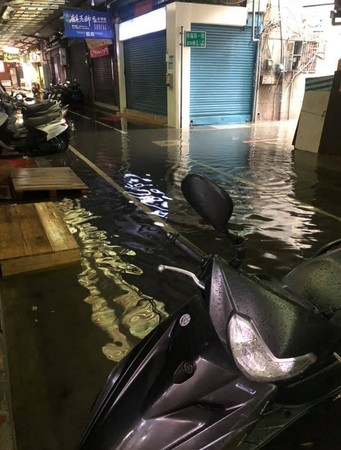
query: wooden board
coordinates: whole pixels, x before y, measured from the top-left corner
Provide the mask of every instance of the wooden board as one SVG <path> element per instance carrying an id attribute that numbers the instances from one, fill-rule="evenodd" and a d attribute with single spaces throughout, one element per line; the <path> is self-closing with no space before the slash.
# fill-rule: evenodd
<path id="1" fill-rule="evenodd" d="M 51 198 L 52 197 L 56 197 L 58 191 L 65 190 L 78 190 L 83 194 L 88 192 L 88 188 L 72 170 L 70 167 L 49 167 L 47 168 L 24 168 L 12 169 L 10 172 L 11 180 L 16 198 L 22 198 L 24 192 L 31 191 L 48 191 Z"/>
<path id="2" fill-rule="evenodd" d="M 306 91 L 304 97 L 298 124 L 295 142 L 295 149 L 300 150 L 318 153 L 325 120 L 325 116 L 330 95 L 330 91 Z"/>
<path id="3" fill-rule="evenodd" d="M 24 272 L 47 269 L 79 261 L 80 253 L 78 245 L 61 216 L 60 212 L 54 204 L 49 202 L 17 205 L 8 205 L 0 206 L 0 262 L 1 272 L 3 277 Z"/>

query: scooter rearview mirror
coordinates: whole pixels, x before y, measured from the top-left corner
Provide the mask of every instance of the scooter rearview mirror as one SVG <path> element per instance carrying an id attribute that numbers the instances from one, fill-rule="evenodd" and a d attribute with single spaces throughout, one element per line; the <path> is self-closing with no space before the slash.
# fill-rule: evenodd
<path id="1" fill-rule="evenodd" d="M 233 202 L 229 194 L 222 189 L 218 184 L 197 174 L 188 174 L 183 180 L 181 186 L 182 192 L 185 198 L 195 211 L 209 223 L 219 232 L 223 232 L 227 230 L 228 223 L 233 211 Z"/>

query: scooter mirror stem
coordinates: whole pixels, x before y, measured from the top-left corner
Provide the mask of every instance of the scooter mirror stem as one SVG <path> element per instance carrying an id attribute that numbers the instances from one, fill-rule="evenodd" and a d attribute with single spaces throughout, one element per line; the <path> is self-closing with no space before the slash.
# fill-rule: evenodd
<path id="1" fill-rule="evenodd" d="M 229 261 L 229 263 L 233 268 L 238 269 L 240 266 L 245 255 L 245 240 L 244 238 L 229 232 L 228 228 L 225 232 L 224 230 L 224 235 L 229 239 L 233 246 L 235 250 L 235 254 L 233 258 Z"/>

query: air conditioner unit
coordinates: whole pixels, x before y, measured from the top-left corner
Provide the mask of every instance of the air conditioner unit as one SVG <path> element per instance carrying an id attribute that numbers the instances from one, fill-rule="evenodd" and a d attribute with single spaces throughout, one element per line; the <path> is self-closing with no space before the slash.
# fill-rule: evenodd
<path id="1" fill-rule="evenodd" d="M 300 70 L 303 45 L 303 41 L 301 40 L 295 40 L 293 41 L 288 41 L 287 46 L 286 66 L 286 70 L 289 71 L 296 71 Z"/>

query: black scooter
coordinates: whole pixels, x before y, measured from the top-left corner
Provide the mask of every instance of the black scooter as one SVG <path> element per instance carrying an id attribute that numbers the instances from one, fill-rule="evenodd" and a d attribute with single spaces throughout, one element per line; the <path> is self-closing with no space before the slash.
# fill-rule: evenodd
<path id="1" fill-rule="evenodd" d="M 10 101 L 9 97 L 3 95 L 0 104 L 0 154 L 2 148 L 7 150 L 19 152 L 26 155 L 35 156 L 63 152 L 67 150 L 70 139 L 70 132 L 68 123 L 65 117 L 68 109 L 67 107 L 62 108 L 57 102 L 44 101 L 35 103 L 30 105 L 23 103 L 21 98 Z M 21 111 L 21 119 L 19 119 L 18 111 Z"/>
<path id="2" fill-rule="evenodd" d="M 207 256 L 180 236 L 170 235 L 171 240 L 200 264 L 199 275 L 175 267 L 161 266 L 160 270 L 172 270 L 191 277 L 202 293 L 193 297 L 178 311 L 164 321 L 136 346 L 126 358 L 113 370 L 93 407 L 90 421 L 80 445 L 81 450 L 165 450 L 171 449 L 186 450 L 235 448 L 251 450 L 261 447 L 320 402 L 328 398 L 339 398 L 341 390 L 341 319 L 338 313 L 341 309 L 341 239 L 325 247 L 285 276 L 281 282 L 265 277 L 250 275 L 239 269 L 244 250 L 244 240 L 226 230 L 233 206 L 231 198 L 216 184 L 198 175 L 187 175 L 182 184 L 182 193 L 195 210 L 233 243 L 236 250 L 234 258 L 228 262 L 217 256 Z"/>

